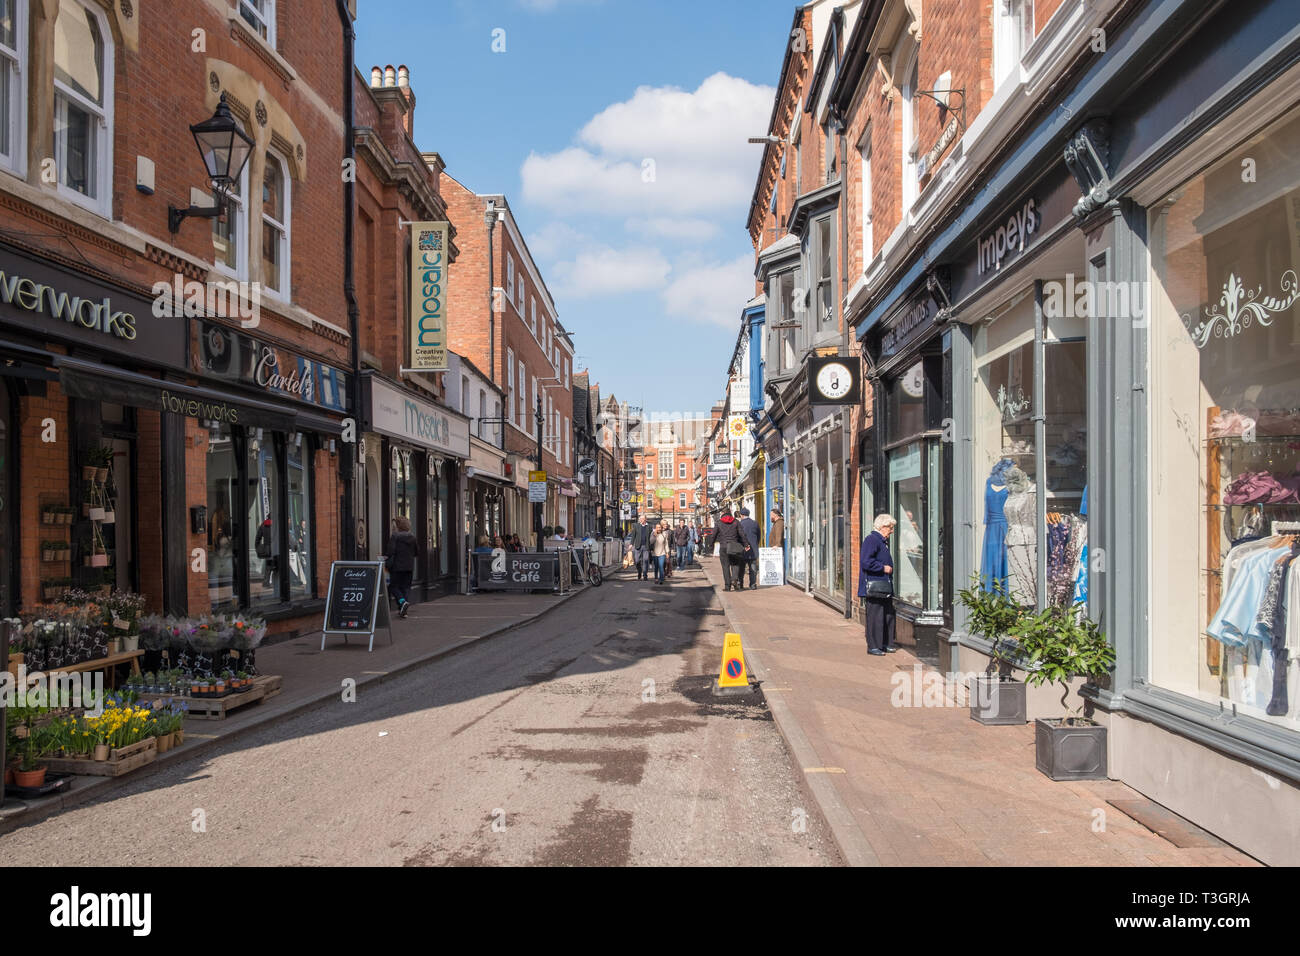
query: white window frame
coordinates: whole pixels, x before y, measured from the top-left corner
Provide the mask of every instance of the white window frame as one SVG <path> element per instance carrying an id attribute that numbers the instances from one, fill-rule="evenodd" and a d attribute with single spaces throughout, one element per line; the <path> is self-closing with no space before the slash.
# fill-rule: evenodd
<path id="1" fill-rule="evenodd" d="M 509 419 L 512 424 L 517 423 L 516 407 L 516 403 L 509 397 L 514 389 L 515 371 L 515 358 L 513 349 L 507 348 L 507 371 L 505 393 L 510 405 L 510 412 Z"/>
<path id="2" fill-rule="evenodd" d="M 260 36 L 260 32 L 256 24 L 250 23 L 244 12 L 247 9 L 256 21 L 266 28 L 267 33 L 263 39 L 270 47 L 275 48 L 276 44 L 276 0 L 261 0 L 265 7 L 265 11 L 256 9 L 257 0 L 239 0 L 238 7 L 238 13 L 241 19 L 247 26 Z"/>
<path id="3" fill-rule="evenodd" d="M 563 359 L 562 361 L 564 373 L 564 382 L 566 391 L 571 389 L 570 380 L 570 366 L 567 359 Z"/>
<path id="4" fill-rule="evenodd" d="M 14 31 L 15 49 L 0 44 L 0 58 L 3 62 L 3 68 L 11 70 L 10 126 L 8 132 L 10 147 L 10 154 L 0 154 L 0 167 L 22 178 L 26 172 L 27 90 L 28 52 L 29 46 L 27 32 L 28 8 L 29 0 L 14 0 Z"/>
<path id="5" fill-rule="evenodd" d="M 1019 67 L 1025 52 L 1034 39 L 1034 17 L 1033 0 L 992 0 L 992 27 L 993 53 L 991 66 L 994 91 L 999 90 L 1005 83 L 1019 83 Z"/>
<path id="6" fill-rule="evenodd" d="M 919 49 L 913 49 L 903 73 L 904 82 L 900 92 L 902 107 L 902 153 L 901 158 L 902 180 L 902 211 L 904 224 L 919 194 L 919 178 L 916 160 L 917 136 L 915 119 L 916 103 L 915 89 L 919 82 Z"/>
<path id="7" fill-rule="evenodd" d="M 867 266 L 874 258 L 874 237 L 872 225 L 873 212 L 872 149 L 872 126 L 868 124 L 859 143 L 859 152 L 861 164 L 860 186 L 861 192 L 862 244 L 863 253 L 862 264 L 864 274 Z"/>
<path id="8" fill-rule="evenodd" d="M 233 270 L 215 255 L 215 245 L 213 259 L 214 267 L 218 272 L 239 280 L 247 280 L 249 276 L 249 258 L 251 230 L 249 226 L 248 211 L 249 190 L 248 185 L 248 173 L 250 164 L 246 162 L 240 174 L 240 197 L 229 194 L 226 209 L 226 216 L 231 236 L 238 242 L 236 264 Z M 213 219 L 214 230 L 219 220 Z"/>
<path id="9" fill-rule="evenodd" d="M 520 358 L 518 366 L 518 401 L 521 406 L 518 427 L 525 431 L 528 420 L 528 409 L 526 404 L 528 396 L 527 387 L 527 375 L 525 362 Z"/>
<path id="10" fill-rule="evenodd" d="M 537 329 L 537 317 L 536 298 L 534 295 L 531 300 L 531 326 L 533 334 L 536 335 Z"/>
<path id="11" fill-rule="evenodd" d="M 513 303 L 514 297 L 514 284 L 515 268 L 513 256 L 507 256 L 507 264 L 506 295 L 507 299 Z"/>
<path id="12" fill-rule="evenodd" d="M 484 420 L 487 416 L 487 397 L 485 389 L 480 386 L 479 395 L 479 414 L 477 423 L 478 437 L 483 440 L 483 434 Z"/>
<path id="13" fill-rule="evenodd" d="M 114 122 L 114 85 L 115 51 L 112 32 L 105 14 L 99 7 L 84 0 L 65 0 L 70 4 L 80 6 L 98 21 L 104 48 L 102 85 L 104 105 L 95 104 L 75 91 L 64 87 L 55 76 L 54 129 L 58 129 L 62 101 L 69 100 L 99 117 L 96 138 L 95 182 L 99 193 L 98 197 L 90 197 L 64 184 L 60 175 L 56 184 L 59 195 L 104 217 L 111 219 Z M 54 142 L 54 157 L 57 169 L 62 170 L 66 164 L 56 131 Z"/>
<path id="14" fill-rule="evenodd" d="M 523 272 L 521 270 L 516 286 L 516 296 L 513 304 L 517 313 L 522 320 L 524 316 L 524 303 L 526 288 L 526 284 Z"/>
<path id="15" fill-rule="evenodd" d="M 687 466 L 684 461 L 678 463 L 678 480 L 685 480 L 687 476 L 686 472 Z"/>
<path id="16" fill-rule="evenodd" d="M 265 184 L 259 184 L 259 228 L 257 233 L 259 256 L 263 245 L 263 233 L 265 225 L 269 223 L 280 228 L 281 236 L 280 260 L 282 264 L 279 290 L 268 287 L 265 275 L 259 274 L 259 285 L 262 293 L 283 301 L 289 301 L 291 297 L 292 281 L 291 255 L 292 245 L 291 235 L 292 223 L 292 183 L 287 160 L 273 149 L 267 149 L 265 156 L 266 164 L 275 163 L 280 167 L 284 191 L 284 220 L 281 224 L 265 213 L 260 197 Z"/>
<path id="17" fill-rule="evenodd" d="M 679 492 L 679 508 L 684 509 L 687 507 L 686 502 L 686 492 Z"/>
<path id="18" fill-rule="evenodd" d="M 654 470 L 655 464 L 647 459 L 645 466 L 645 477 L 647 481 L 654 480 Z"/>

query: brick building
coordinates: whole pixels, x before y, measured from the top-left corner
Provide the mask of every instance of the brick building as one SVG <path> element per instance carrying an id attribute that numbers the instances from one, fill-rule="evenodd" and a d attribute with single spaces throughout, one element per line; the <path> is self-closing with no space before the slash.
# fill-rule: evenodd
<path id="1" fill-rule="evenodd" d="M 452 221 L 458 224 L 459 256 L 450 271 L 449 312 L 454 316 L 449 333 L 450 348 L 469 359 L 501 387 L 504 394 L 505 449 L 514 489 L 506 509 L 505 530 L 529 542 L 535 530 L 527 497 L 528 472 L 535 467 L 539 435 L 542 447 L 541 470 L 546 471 L 549 489 L 541 523 L 546 526 L 574 529 L 574 502 L 578 493 L 574 479 L 573 343 L 558 318 L 555 304 L 529 251 L 506 198 L 498 194 L 477 194 L 443 171 L 440 186 Z"/>
<path id="2" fill-rule="evenodd" d="M 340 234 L 344 189 L 337 169 L 343 150 L 344 27 L 332 2 L 232 7 L 182 0 L 159 11 L 94 0 L 16 1 L 8 5 L 0 61 L 10 99 L 3 104 L 0 161 L 0 345 L 7 371 L 0 394 L 6 461 L 0 518 L 0 603 L 7 614 L 73 586 L 139 590 L 152 610 L 184 614 L 248 608 L 269 618 L 276 632 L 318 627 L 324 572 L 338 553 L 339 435 L 351 392 L 342 243 L 319 240 Z M 169 217 L 169 206 L 212 205 L 205 169 L 188 127 L 218 115 L 222 101 L 251 143 L 223 218 Z M 51 538 L 69 546 L 45 561 L 38 544 Z M 71 524 L 47 520 L 66 508 Z"/>
<path id="3" fill-rule="evenodd" d="M 696 480 L 697 449 L 702 436 L 706 435 L 712 423 L 710 419 L 694 418 L 659 419 L 652 417 L 641 428 L 641 444 L 633 449 L 631 457 L 635 467 L 633 489 L 644 496 L 640 511 L 657 520 L 667 520 L 675 527 L 679 520 L 695 520 L 700 503 Z"/>
<path id="4" fill-rule="evenodd" d="M 358 392 L 362 433 L 354 486 L 358 557 L 374 559 L 385 553 L 395 518 L 407 518 L 420 544 L 410 597 L 415 601 L 465 589 L 467 535 L 462 502 L 476 494 L 482 503 L 485 492 L 467 481 L 478 443 L 477 401 L 468 415 L 462 406 L 471 400 L 459 387 L 462 375 L 452 355 L 450 372 L 412 372 L 411 316 L 412 223 L 448 221 L 449 211 L 439 191 L 441 159 L 436 153 L 421 154 L 414 143 L 416 98 L 407 66 L 388 66 L 354 74 L 354 145 L 357 164 L 354 249 L 360 334 Z M 456 223 L 449 225 L 447 259 L 454 264 L 458 253 Z M 488 446 L 478 450 L 488 474 L 500 473 Z"/>

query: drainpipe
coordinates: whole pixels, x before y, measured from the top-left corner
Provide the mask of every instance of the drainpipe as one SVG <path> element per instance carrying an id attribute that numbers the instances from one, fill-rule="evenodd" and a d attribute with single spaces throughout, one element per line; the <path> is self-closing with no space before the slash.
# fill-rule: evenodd
<path id="1" fill-rule="evenodd" d="M 344 181 L 344 290 L 347 306 L 352 386 L 348 391 L 348 414 L 355 423 L 359 420 L 359 389 L 360 367 L 359 344 L 359 309 L 355 292 L 354 267 L 355 174 Z M 350 169 L 355 170 L 353 82 L 355 35 L 347 0 L 336 0 L 338 13 L 343 31 L 343 63 L 344 155 Z M 342 524 L 342 552 L 346 559 L 357 559 L 355 511 L 356 479 L 356 452 L 358 445 L 356 441 L 342 443 L 341 465 L 344 486 Z"/>
<path id="2" fill-rule="evenodd" d="M 494 233 L 497 217 L 494 200 L 489 200 L 487 213 L 489 234 L 488 239 L 488 269 L 489 287 L 488 291 L 489 309 L 489 381 L 495 381 L 495 326 L 494 303 Z M 505 383 L 508 391 L 511 383 Z"/>
<path id="3" fill-rule="evenodd" d="M 847 122 L 833 107 L 831 114 L 838 126 L 838 145 L 841 183 L 839 207 L 841 256 L 839 309 L 843 335 L 843 348 L 845 355 L 852 358 L 851 335 L 845 305 L 848 288 L 848 229 L 847 216 L 848 206 L 847 183 Z M 851 506 L 841 516 L 842 528 L 841 540 L 844 546 L 844 617 L 850 620 L 853 615 L 853 599 L 856 589 L 852 573 L 854 549 L 851 537 Z M 849 502 L 858 489 L 849 485 L 851 470 L 849 463 L 853 457 L 853 409 L 842 407 L 843 426 L 842 471 L 846 494 L 844 499 Z M 858 375 L 860 380 L 861 372 L 859 367 Z"/>

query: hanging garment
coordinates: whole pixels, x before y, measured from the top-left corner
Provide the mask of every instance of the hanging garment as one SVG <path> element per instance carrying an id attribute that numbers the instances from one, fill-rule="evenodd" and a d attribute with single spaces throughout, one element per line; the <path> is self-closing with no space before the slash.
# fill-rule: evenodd
<path id="1" fill-rule="evenodd" d="M 1070 549 L 1073 526 L 1069 516 L 1063 516 L 1058 520 L 1049 524 L 1047 529 L 1048 567 L 1048 603 L 1054 606 L 1062 606 L 1069 602 L 1074 590 L 1074 566 L 1070 559 Z"/>
<path id="2" fill-rule="evenodd" d="M 1072 599 L 1072 603 L 1087 603 L 1088 599 L 1089 579 L 1089 550 L 1087 540 L 1087 533 L 1088 527 L 1085 519 L 1075 517 L 1072 524 L 1071 547 L 1078 546 L 1078 552 L 1073 565 L 1074 569 L 1074 587 Z"/>
<path id="3" fill-rule="evenodd" d="M 987 591 L 999 590 L 1004 593 L 1008 591 L 1008 574 L 1006 544 L 1007 530 L 1007 521 L 1004 508 L 1009 492 L 1007 487 L 995 487 L 995 476 L 990 476 L 986 485 L 984 522 L 985 526 L 980 574 L 983 589 Z"/>
<path id="4" fill-rule="evenodd" d="M 1289 553 L 1289 546 L 1281 546 L 1253 552 L 1247 556 L 1233 576 L 1231 586 L 1226 588 L 1221 604 L 1205 633 L 1228 646 L 1242 646 L 1249 640 L 1274 562 L 1282 553 Z"/>
<path id="5" fill-rule="evenodd" d="M 1294 557 L 1288 557 L 1282 561 L 1282 582 L 1280 596 L 1269 624 L 1270 642 L 1269 651 L 1271 652 L 1274 676 L 1271 697 L 1266 712 L 1272 716 L 1283 716 L 1289 711 L 1289 699 L 1287 683 L 1289 672 L 1289 655 L 1286 647 L 1289 580 L 1291 574 Z"/>
<path id="6" fill-rule="evenodd" d="M 1035 606 L 1037 602 L 1037 497 L 1034 485 L 1030 482 L 1026 490 L 1014 491 L 1007 496 L 1005 511 L 1007 519 L 1006 545 L 1009 593 L 1017 603 L 1027 606 Z"/>

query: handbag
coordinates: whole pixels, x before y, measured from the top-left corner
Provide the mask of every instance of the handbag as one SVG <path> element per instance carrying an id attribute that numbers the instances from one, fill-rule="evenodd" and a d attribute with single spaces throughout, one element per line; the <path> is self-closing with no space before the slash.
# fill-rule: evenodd
<path id="1" fill-rule="evenodd" d="M 889 579 L 867 578 L 864 582 L 865 597 L 870 598 L 888 598 L 893 596 L 893 590 L 892 583 Z"/>
<path id="2" fill-rule="evenodd" d="M 731 541 L 727 543 L 724 550 L 728 557 L 735 558 L 744 554 L 744 547 L 738 542 Z"/>

